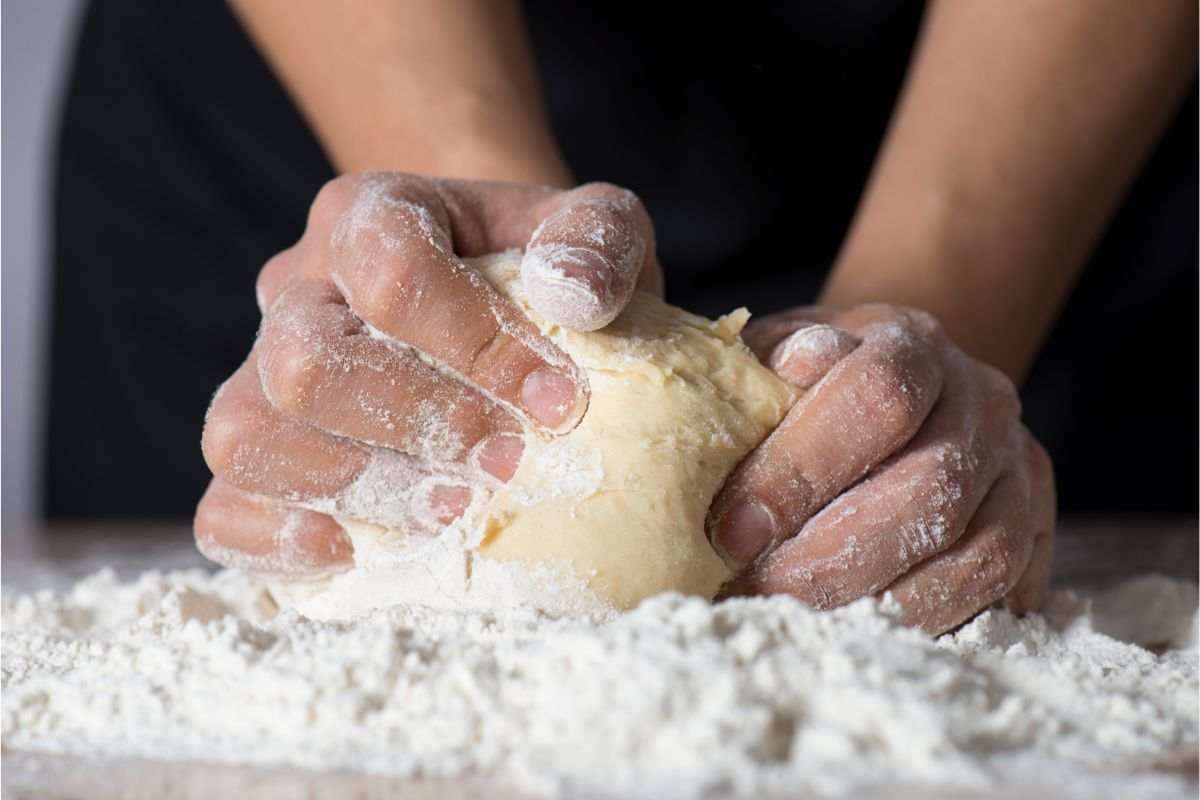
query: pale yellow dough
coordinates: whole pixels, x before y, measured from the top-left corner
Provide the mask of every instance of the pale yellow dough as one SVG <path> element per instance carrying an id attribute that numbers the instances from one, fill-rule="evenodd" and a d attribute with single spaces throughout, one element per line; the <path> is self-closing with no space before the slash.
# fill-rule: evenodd
<path id="1" fill-rule="evenodd" d="M 597 593 L 619 608 L 629 608 L 648 596 L 671 590 L 711 598 L 730 573 L 708 541 L 703 523 L 712 499 L 736 464 L 779 423 L 794 398 L 792 390 L 756 360 L 738 337 L 749 315 L 743 308 L 713 322 L 667 304 L 650 294 L 638 292 L 625 312 L 603 330 L 581 334 L 544 323 L 522 302 L 517 257 L 500 257 L 481 266 L 489 280 L 516 303 L 587 373 L 591 394 L 588 410 L 575 430 L 557 439 L 526 434 L 526 456 L 513 480 L 489 505 L 481 554 L 499 559 L 566 562 Z M 562 474 L 554 465 L 573 463 L 597 479 Z"/>
<path id="2" fill-rule="evenodd" d="M 482 578 L 495 561 L 535 574 L 559 576 L 553 593 L 540 592 L 538 580 L 527 581 L 519 602 L 561 610 L 599 603 L 623 610 L 656 593 L 674 591 L 711 598 L 731 573 L 707 540 L 704 522 L 712 499 L 736 464 L 778 424 L 795 398 L 794 391 L 755 359 L 738 337 L 750 314 L 741 308 L 714 322 L 679 309 L 639 291 L 625 312 L 604 329 L 584 334 L 544 323 L 523 300 L 519 276 L 519 252 L 478 259 L 474 264 L 504 295 L 516 302 L 544 333 L 585 370 L 590 386 L 590 404 L 579 426 L 558 438 L 527 431 L 525 454 L 516 475 L 475 516 L 476 535 L 464 537 L 465 575 L 456 576 L 457 590 L 469 590 L 472 571 Z M 351 524 L 348 528 L 358 549 L 376 551 L 388 540 L 409 548 L 414 539 L 371 526 Z M 336 596 L 308 606 L 313 616 L 341 616 L 361 602 L 338 603 Z M 363 592 L 362 580 L 335 581 L 324 592 Z M 563 592 L 589 596 L 589 604 L 562 597 Z M 477 592 L 466 605 L 486 605 L 488 600 Z M 379 593 L 382 576 L 368 583 Z M 375 597 L 368 605 L 378 607 L 387 599 Z"/>

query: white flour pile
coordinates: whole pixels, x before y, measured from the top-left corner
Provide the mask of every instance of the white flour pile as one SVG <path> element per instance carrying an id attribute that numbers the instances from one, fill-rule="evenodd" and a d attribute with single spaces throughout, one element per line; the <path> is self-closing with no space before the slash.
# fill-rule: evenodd
<path id="1" fill-rule="evenodd" d="M 1054 797 L 1195 797 L 1195 786 L 1168 768 L 1195 757 L 1198 721 L 1196 585 L 1157 577 L 1139 578 L 1088 601 L 1060 592 L 1045 615 L 1018 620 L 1003 612 L 987 612 L 953 635 L 934 640 L 894 624 L 885 606 L 866 601 L 829 613 L 815 613 L 786 598 L 710 604 L 673 595 L 652 599 L 630 613 L 607 620 L 551 619 L 530 611 L 496 615 L 396 608 L 354 623 L 315 623 L 289 613 L 266 619 L 270 603 L 253 583 L 236 573 L 145 573 L 131 584 L 100 572 L 63 594 L 44 593 L 8 598 L 3 603 L 3 747 L 28 750 L 343 768 L 414 776 L 498 774 L 531 792 L 598 797 L 794 796 L 799 789 L 838 793 L 869 785 L 1052 787 Z"/>

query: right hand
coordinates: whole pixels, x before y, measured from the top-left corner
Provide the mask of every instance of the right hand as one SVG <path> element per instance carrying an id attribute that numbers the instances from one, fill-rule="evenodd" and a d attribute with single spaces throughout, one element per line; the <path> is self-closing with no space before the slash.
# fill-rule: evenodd
<path id="1" fill-rule="evenodd" d="M 642 204 L 628 191 L 606 184 L 589 184 L 567 191 L 528 185 L 434 179 L 400 173 L 368 173 L 335 179 L 318 194 L 300 242 L 269 260 L 259 275 L 256 294 L 264 320 L 250 356 L 212 398 L 203 437 L 203 454 L 215 476 L 196 511 L 195 533 L 200 550 L 214 561 L 252 571 L 298 578 L 345 568 L 352 558 L 351 544 L 332 513 L 431 536 L 512 477 L 520 461 L 525 427 L 553 434 L 571 430 L 587 408 L 588 388 L 584 374 L 520 312 L 459 258 L 523 247 L 522 284 L 536 311 L 551 322 L 580 331 L 607 325 L 626 306 L 635 288 L 662 291 L 651 222 Z"/>

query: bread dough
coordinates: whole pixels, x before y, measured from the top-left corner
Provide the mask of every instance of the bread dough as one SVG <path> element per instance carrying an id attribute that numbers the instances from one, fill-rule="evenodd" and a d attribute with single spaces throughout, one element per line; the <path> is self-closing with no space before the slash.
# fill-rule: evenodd
<path id="1" fill-rule="evenodd" d="M 571 432 L 554 438 L 527 430 L 523 460 L 511 481 L 434 542 L 343 519 L 355 545 L 356 570 L 318 585 L 277 587 L 276 596 L 314 617 L 342 617 L 406 599 L 475 607 L 526 604 L 557 612 L 632 607 L 644 598 L 668 590 L 712 598 L 731 573 L 707 540 L 704 522 L 711 501 L 737 463 L 778 424 L 795 398 L 794 390 L 761 365 L 738 338 L 750 314 L 742 308 L 713 322 L 669 305 L 647 293 L 637 292 L 628 308 L 608 327 L 583 334 L 541 321 L 521 297 L 518 251 L 474 260 L 473 265 L 587 373 L 591 400 L 582 421 Z"/>

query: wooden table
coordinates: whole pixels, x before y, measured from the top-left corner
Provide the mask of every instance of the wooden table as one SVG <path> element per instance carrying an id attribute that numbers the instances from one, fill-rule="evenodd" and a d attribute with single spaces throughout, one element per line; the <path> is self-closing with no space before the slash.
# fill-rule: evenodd
<path id="1" fill-rule="evenodd" d="M 7 751 L 3 755 L 3 797 L 11 800 L 70 798 L 138 800 L 169 800 L 173 798 L 234 798 L 256 800 L 303 797 L 309 800 L 398 797 L 458 800 L 465 798 L 521 798 L 519 794 L 480 779 L 448 781 L 410 781 L 353 773 L 316 772 L 288 767 L 271 768 L 121 759 L 96 760 Z M 3 530 L 2 582 L 5 593 L 63 586 L 108 564 L 127 577 L 149 568 L 211 567 L 191 546 L 190 526 L 186 523 L 114 522 L 79 522 Z M 1200 539 L 1195 518 L 1069 518 L 1060 525 L 1055 556 L 1055 586 L 1098 588 L 1131 575 L 1154 572 L 1196 581 L 1200 572 Z M 1053 787 L 1010 786 L 991 792 L 969 793 L 898 787 L 857 795 L 866 798 L 1033 798 L 1054 798 Z M 1196 775 L 1193 754 L 1185 754 L 1165 768 Z"/>

